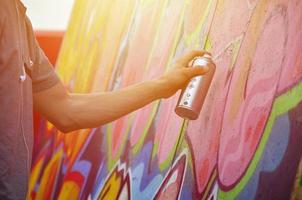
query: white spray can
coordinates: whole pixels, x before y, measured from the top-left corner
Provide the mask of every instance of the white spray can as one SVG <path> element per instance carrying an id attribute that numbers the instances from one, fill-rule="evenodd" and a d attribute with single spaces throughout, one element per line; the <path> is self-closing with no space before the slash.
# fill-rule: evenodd
<path id="1" fill-rule="evenodd" d="M 194 120 L 198 118 L 200 112 L 207 94 L 209 88 L 211 84 L 216 68 L 215 64 L 212 60 L 211 54 L 205 53 L 202 57 L 198 57 L 194 59 L 192 63 L 192 67 L 200 67 L 209 66 L 209 71 L 205 75 L 192 78 L 187 86 L 182 92 L 178 101 L 177 105 L 175 109 L 176 114 L 185 119 Z"/>

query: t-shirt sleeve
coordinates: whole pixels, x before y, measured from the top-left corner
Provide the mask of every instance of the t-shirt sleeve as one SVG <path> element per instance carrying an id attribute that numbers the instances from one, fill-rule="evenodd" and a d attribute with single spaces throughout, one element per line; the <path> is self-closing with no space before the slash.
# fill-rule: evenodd
<path id="1" fill-rule="evenodd" d="M 54 68 L 45 54 L 39 45 L 38 41 L 36 40 L 30 20 L 26 17 L 25 22 L 26 22 L 27 30 L 27 34 L 29 46 L 32 57 L 31 62 L 32 67 L 31 68 L 31 75 L 33 92 L 39 92 L 50 88 L 60 81 L 57 75 L 54 70 Z"/>
<path id="2" fill-rule="evenodd" d="M 41 49 L 36 40 L 36 45 L 35 50 L 36 54 L 35 59 L 33 62 L 33 67 L 32 74 L 31 79 L 32 77 L 32 84 L 33 92 L 39 92 L 50 88 L 60 81 L 57 75 L 54 70 L 54 69 L 52 65 L 44 53 L 42 49 Z"/>

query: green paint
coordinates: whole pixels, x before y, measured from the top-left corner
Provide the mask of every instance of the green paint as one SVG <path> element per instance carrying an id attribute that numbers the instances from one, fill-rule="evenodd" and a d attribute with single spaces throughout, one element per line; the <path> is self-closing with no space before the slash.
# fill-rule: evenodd
<path id="1" fill-rule="evenodd" d="M 185 45 L 188 46 L 192 44 L 198 44 L 198 42 L 196 42 L 200 37 L 200 33 L 202 29 L 205 24 L 207 18 L 209 14 L 211 9 L 210 9 L 213 3 L 213 1 L 212 1 L 208 3 L 206 9 L 202 11 L 204 13 L 202 17 L 195 30 L 189 35 L 184 39 Z"/>
<path id="2" fill-rule="evenodd" d="M 157 144 L 155 140 L 154 142 L 152 152 L 152 161 L 154 159 L 157 154 L 159 144 L 158 143 Z"/>
<path id="3" fill-rule="evenodd" d="M 231 191 L 225 192 L 219 189 L 218 195 L 218 199 L 226 200 L 230 199 L 235 199 L 243 189 L 246 185 L 252 176 L 257 167 L 258 164 L 264 151 L 276 118 L 281 115 L 287 112 L 291 109 L 297 106 L 302 100 L 302 82 L 295 87 L 289 91 L 275 99 L 270 117 L 269 118 L 262 137 L 257 150 L 256 151 L 251 163 L 248 168 L 245 175 L 240 181 Z"/>
<path id="4" fill-rule="evenodd" d="M 108 170 L 110 170 L 111 169 L 113 164 L 114 164 L 112 157 L 111 159 L 112 152 L 111 145 L 112 147 L 112 142 L 111 138 L 112 132 L 112 125 L 111 123 L 107 125 L 106 128 L 106 138 L 108 146 L 107 149 L 108 147 Z"/>
<path id="5" fill-rule="evenodd" d="M 212 45 L 210 40 L 207 36 L 206 42 L 205 40 L 204 48 L 206 51 L 210 51 L 212 49 Z"/>

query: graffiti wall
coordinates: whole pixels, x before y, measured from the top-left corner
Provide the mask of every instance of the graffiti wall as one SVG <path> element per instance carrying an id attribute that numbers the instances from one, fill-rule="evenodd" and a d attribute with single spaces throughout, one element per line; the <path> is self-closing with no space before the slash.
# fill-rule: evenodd
<path id="1" fill-rule="evenodd" d="M 173 112 L 179 95 L 168 99 L 157 101 L 112 123 L 95 129 L 78 131 L 68 134 L 59 133 L 51 124 L 42 120 L 36 127 L 36 136 L 34 156 L 28 198 L 33 199 L 172 199 L 302 199 L 302 27 L 302 0 L 296 0 L 134 0 L 76 0 L 70 23 L 57 64 L 57 71 L 67 88 L 72 92 L 83 93 L 114 90 L 157 77 L 169 70 L 175 60 L 186 52 L 195 49 L 205 49 L 212 52 L 217 67 L 215 76 L 199 118 L 195 121 L 187 121 L 180 118 Z"/>

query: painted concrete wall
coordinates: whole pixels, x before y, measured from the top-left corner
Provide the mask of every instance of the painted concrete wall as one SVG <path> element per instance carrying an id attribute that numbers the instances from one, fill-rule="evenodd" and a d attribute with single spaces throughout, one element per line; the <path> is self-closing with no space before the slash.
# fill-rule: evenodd
<path id="1" fill-rule="evenodd" d="M 203 109 L 198 120 L 188 122 L 176 116 L 174 110 L 178 95 L 172 98 L 155 102 L 142 109 L 105 126 L 90 130 L 83 130 L 67 135 L 61 134 L 49 123 L 41 122 L 37 129 L 42 136 L 35 147 L 29 194 L 29 199 L 85 199 L 89 198 L 96 199 L 234 199 L 302 199 L 301 189 L 302 185 L 301 167 L 302 141 L 302 0 L 215 0 L 211 1 L 157 0 L 77 0 L 73 11 L 71 23 L 66 35 L 58 62 L 57 71 L 69 90 L 77 92 L 106 91 L 123 87 L 159 76 L 171 67 L 174 60 L 187 51 L 193 49 L 206 49 L 214 54 L 217 70 Z"/>

